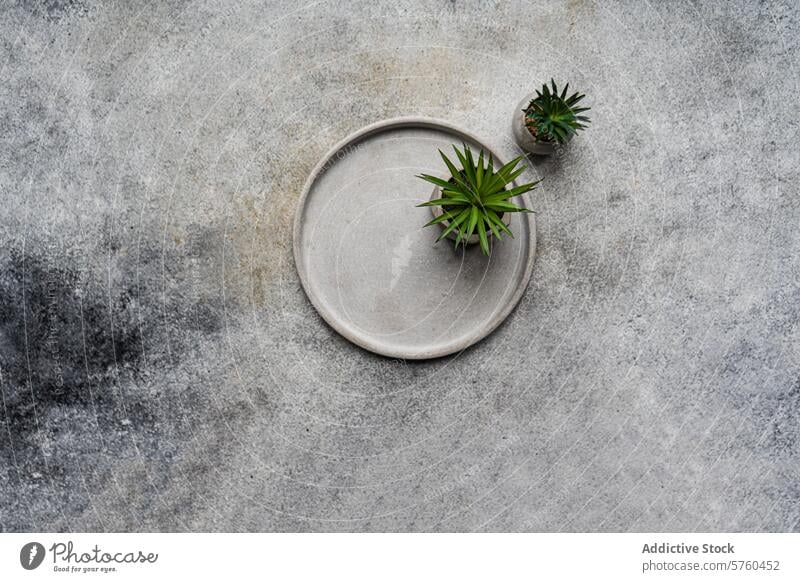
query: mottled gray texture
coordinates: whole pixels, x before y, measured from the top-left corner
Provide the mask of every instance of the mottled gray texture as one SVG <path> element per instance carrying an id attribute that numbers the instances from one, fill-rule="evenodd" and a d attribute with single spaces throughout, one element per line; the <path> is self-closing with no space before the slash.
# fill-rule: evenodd
<path id="1" fill-rule="evenodd" d="M 53 1 L 4 3 L 0 20 L 0 128 L 0 361 L 3 421 L 0 425 L 0 530 L 22 530 L 747 530 L 800 530 L 800 300 L 797 95 L 798 7 L 791 2 L 399 2 L 155 3 Z M 394 115 L 429 115 L 464 126 L 500 148 L 513 148 L 508 116 L 520 97 L 551 76 L 587 93 L 594 123 L 558 157 L 533 162 L 544 186 L 535 192 L 539 251 L 530 287 L 513 315 L 487 340 L 456 357 L 420 363 L 383 359 L 349 344 L 323 323 L 300 290 L 291 255 L 292 214 L 306 174 L 332 144 L 365 124 Z"/>

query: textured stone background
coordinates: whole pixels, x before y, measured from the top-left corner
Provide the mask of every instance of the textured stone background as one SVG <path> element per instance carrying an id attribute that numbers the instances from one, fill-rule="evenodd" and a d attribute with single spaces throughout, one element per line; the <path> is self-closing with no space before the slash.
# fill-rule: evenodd
<path id="1" fill-rule="evenodd" d="M 49 0 L 3 3 L 0 20 L 0 386 L 0 530 L 485 530 L 587 531 L 800 530 L 800 298 L 797 99 L 798 9 L 792 2 L 421 2 L 244 2 L 107 2 Z M 510 111 L 523 94 L 552 75 L 587 92 L 595 123 L 558 159 L 536 160 L 539 248 L 533 280 L 519 307 L 494 336 L 458 356 L 424 363 L 395 362 L 364 352 L 338 337 L 316 316 L 298 285 L 290 250 L 293 211 L 303 179 L 331 144 L 367 123 L 394 115 L 431 115 L 465 126 L 510 155 Z"/>

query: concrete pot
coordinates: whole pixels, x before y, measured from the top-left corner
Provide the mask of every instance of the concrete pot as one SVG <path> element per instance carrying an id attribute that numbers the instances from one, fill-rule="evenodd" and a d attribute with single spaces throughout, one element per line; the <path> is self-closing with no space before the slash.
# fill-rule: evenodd
<path id="1" fill-rule="evenodd" d="M 437 218 L 442 215 L 444 211 L 441 206 L 433 206 L 429 207 L 434 218 Z M 442 197 L 441 188 L 437 186 L 433 190 L 430 200 L 438 199 Z M 478 234 L 474 234 L 466 240 L 466 244 L 474 244 L 479 243 L 480 240 Z M 505 225 L 510 227 L 510 213 L 507 212 L 502 214 L 500 218 Z M 448 234 L 446 238 L 454 241 L 458 238 L 457 228 Z M 448 219 L 438 224 L 442 229 L 446 229 L 450 223 Z M 492 237 L 493 233 L 490 229 L 487 233 L 487 239 Z M 447 176 L 443 176 L 442 179 L 447 179 Z"/>
<path id="2" fill-rule="evenodd" d="M 525 96 L 514 110 L 512 120 L 512 128 L 514 137 L 516 142 L 520 148 L 529 153 L 540 155 L 550 155 L 556 152 L 557 148 L 564 146 L 553 142 L 540 140 L 538 139 L 530 132 L 525 124 L 525 115 L 524 111 L 536 96 L 535 91 Z M 570 134 L 567 141 L 572 140 L 572 135 Z"/>

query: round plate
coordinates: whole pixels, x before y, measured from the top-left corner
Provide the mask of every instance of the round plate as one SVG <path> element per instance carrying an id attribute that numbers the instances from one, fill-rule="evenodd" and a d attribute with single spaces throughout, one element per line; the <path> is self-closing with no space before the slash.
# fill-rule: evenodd
<path id="1" fill-rule="evenodd" d="M 493 155 L 498 169 L 502 159 L 469 133 L 442 121 L 424 118 L 398 118 L 369 125 L 337 144 L 315 167 L 302 190 L 294 224 L 294 258 L 303 288 L 320 315 L 341 335 L 363 348 L 382 355 L 406 359 L 434 358 L 458 352 L 487 336 L 508 316 L 523 294 L 531 275 L 535 252 L 535 222 L 533 214 L 513 213 L 510 227 L 515 237 L 492 243 L 490 257 L 483 256 L 478 245 L 455 249 L 451 241 L 434 242 L 441 232 L 439 226 L 422 228 L 431 218 L 429 207 L 415 208 L 430 197 L 430 184 L 416 177 L 418 173 L 443 174 L 447 170 L 437 150 L 441 150 L 452 159 L 456 159 L 451 145 L 467 144 L 476 152 L 482 148 Z M 515 201 L 531 209 L 527 193 Z"/>

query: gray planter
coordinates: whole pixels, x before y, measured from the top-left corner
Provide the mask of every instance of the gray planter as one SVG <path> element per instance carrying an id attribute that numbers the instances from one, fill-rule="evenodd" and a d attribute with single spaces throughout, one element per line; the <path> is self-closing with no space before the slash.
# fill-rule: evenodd
<path id="1" fill-rule="evenodd" d="M 443 210 L 441 206 L 433 206 L 429 207 L 434 218 L 437 218 L 443 214 Z M 437 186 L 433 190 L 430 200 L 441 198 L 441 189 Z M 466 244 L 474 244 L 479 243 L 479 236 L 474 234 L 466 240 Z M 505 212 L 501 217 L 502 222 L 508 226 L 510 226 L 510 213 Z M 446 238 L 454 241 L 458 238 L 457 228 L 448 234 Z M 438 224 L 442 229 L 446 229 L 450 222 L 446 220 Z M 490 238 L 494 235 L 490 229 L 487 233 L 487 238 Z M 447 179 L 449 176 L 442 176 L 441 179 Z"/>
<path id="2" fill-rule="evenodd" d="M 514 110 L 512 120 L 512 129 L 515 140 L 519 147 L 526 152 L 538 155 L 550 155 L 556 152 L 558 148 L 564 146 L 553 142 L 540 140 L 536 139 L 526 126 L 524 118 L 525 116 L 524 111 L 528 106 L 531 100 L 536 97 L 536 93 L 534 92 L 525 96 Z M 571 140 L 572 135 L 570 135 L 567 141 Z"/>

